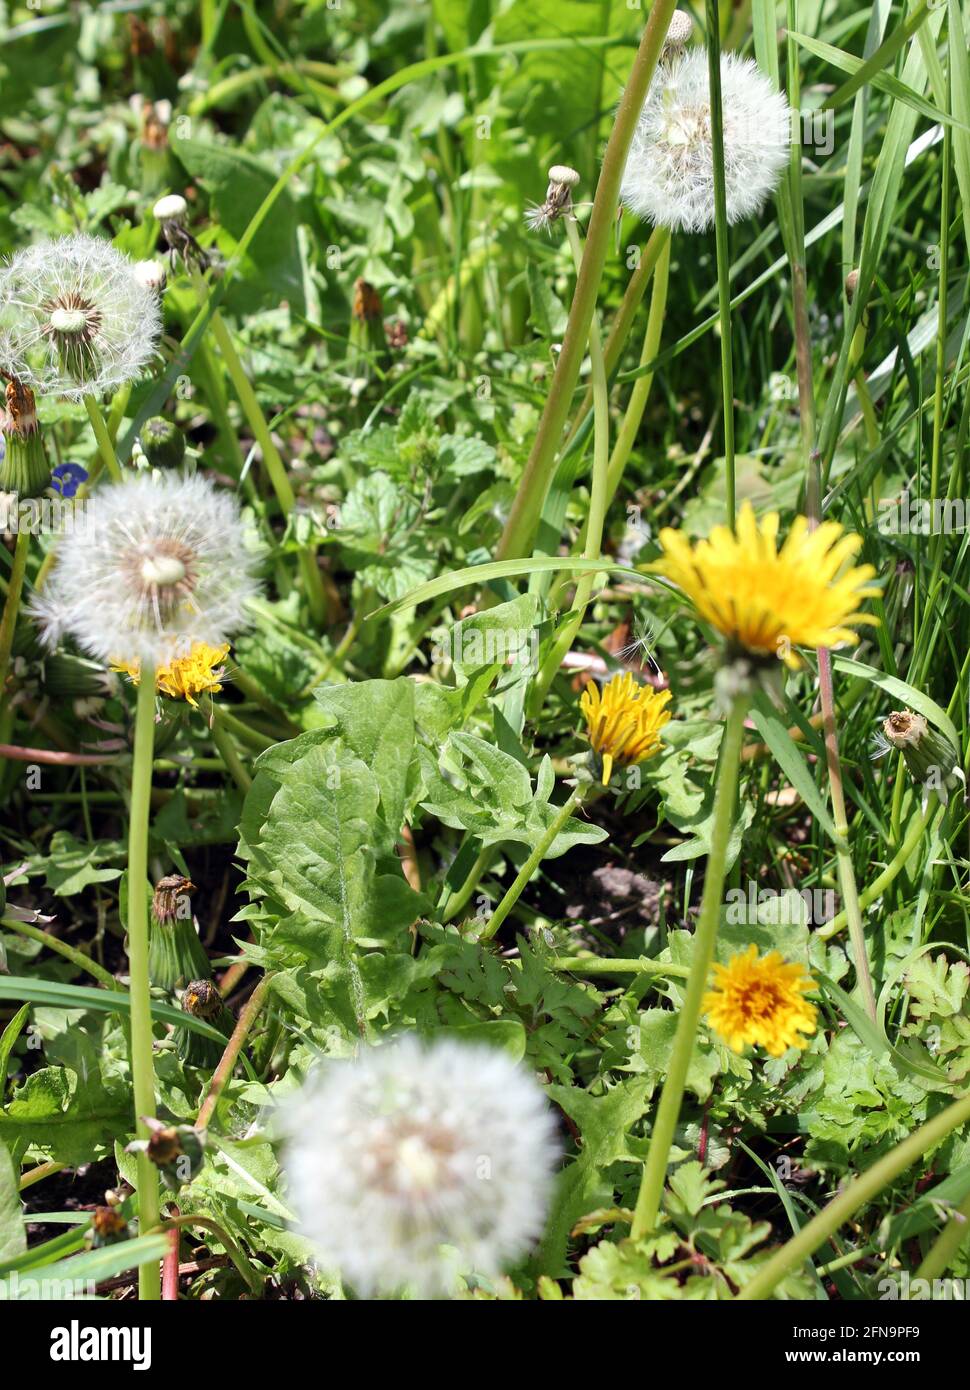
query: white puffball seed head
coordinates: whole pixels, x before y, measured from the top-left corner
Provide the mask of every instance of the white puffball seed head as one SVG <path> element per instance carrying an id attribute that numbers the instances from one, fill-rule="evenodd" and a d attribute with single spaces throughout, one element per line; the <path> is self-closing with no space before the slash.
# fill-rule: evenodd
<path id="1" fill-rule="evenodd" d="M 713 225 L 715 210 L 710 88 L 707 55 L 701 48 L 672 54 L 658 69 L 638 119 L 621 185 L 620 198 L 624 206 L 653 225 L 691 232 L 703 231 Z M 757 213 L 776 187 L 790 156 L 791 113 L 786 101 L 754 62 L 726 53 L 721 59 L 724 159 L 728 222 L 733 223 Z"/>

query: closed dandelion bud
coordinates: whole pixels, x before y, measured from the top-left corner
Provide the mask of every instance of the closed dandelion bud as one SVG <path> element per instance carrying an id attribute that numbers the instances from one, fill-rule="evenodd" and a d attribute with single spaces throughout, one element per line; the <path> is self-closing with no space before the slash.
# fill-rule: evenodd
<path id="1" fill-rule="evenodd" d="M 945 734 L 930 726 L 924 716 L 905 710 L 891 713 L 883 725 L 883 734 L 888 744 L 901 753 L 908 772 L 923 790 L 924 804 L 930 793 L 936 793 L 941 803 L 946 804 L 951 790 L 965 783 L 965 776 L 957 761 L 957 751 Z"/>
<path id="2" fill-rule="evenodd" d="M 169 992 L 190 981 L 205 977 L 210 971 L 208 958 L 196 932 L 191 907 L 190 894 L 195 885 L 177 873 L 160 879 L 152 897 L 149 943 L 149 977 L 152 984 Z"/>
<path id="3" fill-rule="evenodd" d="M 0 457 L 0 492 L 15 494 L 19 499 L 31 499 L 40 496 L 50 485 L 51 473 L 37 419 L 34 395 L 30 388 L 13 378 L 5 388 L 6 408 L 0 420 L 3 453 Z"/>
<path id="4" fill-rule="evenodd" d="M 228 1040 L 233 1028 L 232 1016 L 226 1008 L 215 984 L 208 979 L 195 979 L 187 985 L 181 999 L 181 1005 L 184 1012 L 211 1025 Z M 178 1050 L 180 1058 L 186 1066 L 210 1068 L 217 1064 L 226 1046 L 191 1029 L 178 1029 Z"/>
<path id="5" fill-rule="evenodd" d="M 162 416 L 155 416 L 148 420 L 141 429 L 140 436 L 141 447 L 147 460 L 152 466 L 162 468 L 178 468 L 183 461 L 186 447 L 184 434 L 174 423 Z"/>
<path id="6" fill-rule="evenodd" d="M 119 687 L 118 677 L 97 663 L 67 652 L 58 652 L 45 658 L 43 665 L 43 682 L 45 693 L 53 699 L 108 698 L 118 695 Z"/>
<path id="7" fill-rule="evenodd" d="M 204 1136 L 189 1125 L 167 1125 L 155 1118 L 144 1117 L 144 1122 L 152 1132 L 147 1140 L 137 1140 L 127 1146 L 126 1153 L 144 1152 L 159 1171 L 161 1179 L 170 1191 L 175 1192 L 194 1179 L 204 1163 L 205 1151 Z"/>
<path id="8" fill-rule="evenodd" d="M 137 157 L 141 180 L 141 192 L 146 195 L 155 195 L 168 184 L 171 171 L 168 132 L 171 115 L 171 104 L 167 101 L 153 102 L 146 100 L 142 106 L 140 139 Z"/>
<path id="9" fill-rule="evenodd" d="M 128 1223 L 120 1208 L 110 1205 L 96 1206 L 92 1214 L 88 1240 L 91 1247 L 96 1249 L 128 1239 Z"/>

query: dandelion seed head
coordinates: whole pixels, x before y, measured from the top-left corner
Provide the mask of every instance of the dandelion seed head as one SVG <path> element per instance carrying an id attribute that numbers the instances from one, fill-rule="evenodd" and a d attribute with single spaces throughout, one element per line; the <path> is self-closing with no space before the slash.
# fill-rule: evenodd
<path id="1" fill-rule="evenodd" d="M 670 52 L 655 75 L 637 122 L 621 186 L 620 198 L 625 207 L 652 224 L 690 232 L 701 232 L 713 224 L 715 212 L 710 90 L 707 57 L 702 49 Z M 790 111 L 784 96 L 778 93 L 753 61 L 725 53 L 721 59 L 724 160 L 728 222 L 734 223 L 758 212 L 777 184 L 790 154 Z"/>
<path id="2" fill-rule="evenodd" d="M 181 195 L 170 194 L 161 198 L 154 204 L 153 214 L 160 222 L 181 220 L 186 216 L 188 206 L 186 201 Z"/>
<path id="3" fill-rule="evenodd" d="M 154 355 L 161 327 L 156 291 L 145 284 L 132 262 L 105 240 L 79 233 L 56 241 L 42 243 L 17 253 L 0 271 L 0 368 L 41 393 L 63 395 L 75 400 L 112 390 L 141 376 Z"/>
<path id="4" fill-rule="evenodd" d="M 323 1267 L 335 1270 L 362 1296 L 405 1289 L 424 1296 L 452 1292 L 461 1273 L 497 1274 L 523 1256 L 542 1230 L 552 1172 L 558 1158 L 554 1122 L 538 1084 L 501 1050 L 446 1041 L 425 1044 L 409 1037 L 365 1051 L 357 1062 L 327 1064 L 314 1073 L 289 1113 L 289 1140 L 284 1161 L 294 1206 Z"/>
<path id="5" fill-rule="evenodd" d="M 223 645 L 231 634 L 247 624 L 246 601 L 256 592 L 255 560 L 247 545 L 237 503 L 230 494 L 218 492 L 206 478 L 165 474 L 158 477 L 134 477 L 98 491 L 88 502 L 83 525 L 60 541 L 54 572 L 32 606 L 47 645 L 54 646 L 67 633 L 90 655 L 101 661 L 162 668 L 187 655 L 200 643 L 208 650 Z"/>

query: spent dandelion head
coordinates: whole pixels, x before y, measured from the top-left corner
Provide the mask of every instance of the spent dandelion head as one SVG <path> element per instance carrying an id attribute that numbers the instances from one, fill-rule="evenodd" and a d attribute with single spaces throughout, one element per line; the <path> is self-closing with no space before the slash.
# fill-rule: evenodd
<path id="1" fill-rule="evenodd" d="M 531 231 L 545 231 L 560 217 L 572 208 L 572 192 L 580 180 L 580 175 L 576 170 L 564 165 L 553 165 L 548 172 L 548 181 L 545 199 L 541 205 L 530 207 L 525 214 L 526 224 Z"/>
<path id="2" fill-rule="evenodd" d="M 662 556 L 650 568 L 679 587 L 700 615 L 728 640 L 728 661 L 746 657 L 760 663 L 781 659 L 792 670 L 801 666 L 795 647 L 829 648 L 859 641 L 853 627 L 878 620 L 860 611 L 862 600 L 880 592 L 871 582 L 876 572 L 871 565 L 854 566 L 851 562 L 863 541 L 831 520 L 810 531 L 805 517 L 797 517 L 780 549 L 777 545 L 779 514 L 770 512 L 759 523 L 749 501 L 738 513 L 736 533 L 723 525 L 715 527 L 708 538 L 692 544 L 680 531 L 666 528 L 659 533 Z"/>
<path id="3" fill-rule="evenodd" d="M 410 1037 L 363 1052 L 357 1061 L 325 1064 L 312 1076 L 290 1110 L 284 1167 L 299 1220 L 324 1267 L 337 1271 L 362 1296 L 405 1288 L 424 1296 L 452 1292 L 460 1274 L 472 1271 L 492 1277 L 523 1256 L 542 1229 L 557 1150 L 553 1117 L 534 1078 L 499 1049 L 441 1041 L 427 1044 Z"/>
<path id="4" fill-rule="evenodd" d="M 924 805 L 928 802 L 929 794 L 933 791 L 943 805 L 947 804 L 950 791 L 966 784 L 965 774 L 959 764 L 957 750 L 948 736 L 931 726 L 925 716 L 909 710 L 893 711 L 882 724 L 881 736 L 877 736 L 877 747 L 880 754 L 891 748 L 900 753 L 909 774 L 922 789 Z"/>
<path id="5" fill-rule="evenodd" d="M 580 700 L 580 709 L 586 721 L 589 743 L 602 764 L 602 785 L 608 785 L 614 766 L 628 766 L 641 763 L 656 753 L 661 745 L 661 730 L 670 720 L 671 714 L 667 707 L 672 697 L 670 690 L 658 691 L 637 682 L 630 672 L 616 676 L 601 689 L 590 680 Z"/>
<path id="6" fill-rule="evenodd" d="M 156 477 L 138 476 L 99 490 L 87 505 L 84 526 L 65 536 L 58 547 L 57 563 L 41 595 L 36 596 L 32 606 L 48 647 L 67 634 L 88 654 L 106 663 L 168 668 L 178 658 L 192 659 L 193 649 L 221 649 L 233 632 L 247 625 L 246 601 L 256 592 L 255 561 L 235 499 L 200 476 L 182 477 L 168 473 Z M 195 674 L 207 664 L 200 657 Z"/>
<path id="7" fill-rule="evenodd" d="M 755 945 L 750 945 L 744 952 L 734 955 L 726 965 L 714 965 L 715 986 L 704 996 L 702 1008 L 711 1027 L 733 1051 L 741 1053 L 747 1045 L 762 1046 L 772 1057 L 779 1057 L 790 1047 L 804 1048 L 817 1025 L 817 1010 L 804 996 L 814 988 L 814 980 L 800 965 L 786 963 L 777 951 L 759 958 Z"/>
<path id="8" fill-rule="evenodd" d="M 17 253 L 0 272 L 0 368 L 36 390 L 77 400 L 110 391 L 141 376 L 155 352 L 161 326 L 157 294 L 143 284 L 132 262 L 105 240 L 79 233 L 59 240 L 40 244 Z"/>
<path id="9" fill-rule="evenodd" d="M 708 60 L 702 48 L 686 50 L 676 43 L 669 47 L 656 73 L 639 116 L 621 184 L 620 200 L 630 211 L 654 225 L 698 233 L 714 225 L 714 164 Z M 786 101 L 753 61 L 730 54 L 721 55 L 724 166 L 728 222 L 733 223 L 757 213 L 777 185 L 789 157 L 791 113 Z"/>

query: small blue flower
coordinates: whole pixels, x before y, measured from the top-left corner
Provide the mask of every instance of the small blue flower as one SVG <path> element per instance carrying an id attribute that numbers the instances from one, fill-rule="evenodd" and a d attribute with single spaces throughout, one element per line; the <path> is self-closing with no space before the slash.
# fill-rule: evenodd
<path id="1" fill-rule="evenodd" d="M 61 496 L 66 499 L 73 498 L 82 484 L 87 481 L 89 475 L 87 470 L 78 463 L 68 462 L 56 466 L 52 471 L 51 486 Z"/>

